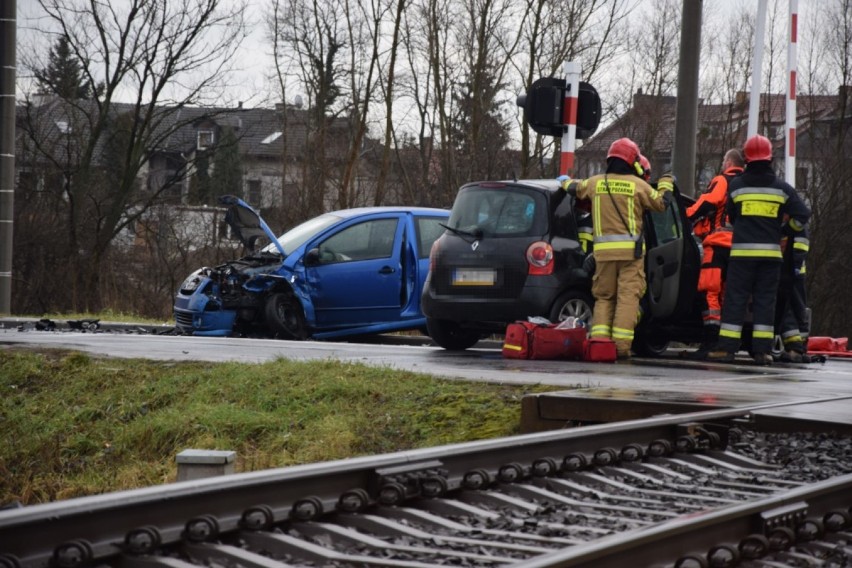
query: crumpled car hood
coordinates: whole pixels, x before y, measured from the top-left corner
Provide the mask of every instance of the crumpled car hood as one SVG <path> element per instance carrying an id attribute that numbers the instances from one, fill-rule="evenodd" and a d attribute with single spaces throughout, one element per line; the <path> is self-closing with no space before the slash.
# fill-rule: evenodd
<path id="1" fill-rule="evenodd" d="M 257 211 L 241 199 L 232 195 L 224 195 L 219 198 L 219 203 L 228 208 L 224 219 L 229 225 L 233 232 L 248 249 L 253 251 L 258 238 L 263 236 L 276 246 L 282 257 L 286 257 L 286 253 L 276 237 Z"/>

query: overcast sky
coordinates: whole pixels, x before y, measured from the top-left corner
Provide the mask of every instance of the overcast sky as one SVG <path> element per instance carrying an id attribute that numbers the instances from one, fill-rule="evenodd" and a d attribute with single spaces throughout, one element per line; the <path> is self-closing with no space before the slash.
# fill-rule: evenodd
<path id="1" fill-rule="evenodd" d="M 249 36 L 245 41 L 239 55 L 233 62 L 237 69 L 234 84 L 226 98 L 232 102 L 242 101 L 247 106 L 271 106 L 270 93 L 275 92 L 274 83 L 270 84 L 270 78 L 273 68 L 271 50 L 267 45 L 262 19 L 269 2 L 265 0 L 248 0 Z M 18 34 L 18 53 L 19 59 L 23 50 L 35 49 L 41 51 L 47 48 L 33 45 L 39 35 L 32 32 L 35 27 L 46 24 L 48 20 L 39 20 L 40 8 L 37 0 L 17 0 Z M 727 13 L 738 12 L 741 7 L 756 11 L 758 0 L 704 0 L 705 22 L 710 12 L 723 16 Z M 798 7 L 800 21 L 806 17 L 809 7 L 813 9 L 814 0 L 798 0 Z M 19 69 L 18 95 L 22 97 L 22 89 L 26 85 L 25 69 Z M 776 2 L 783 13 L 787 12 L 789 0 L 768 0 L 770 4 Z M 639 5 L 650 4 L 652 0 L 636 0 Z M 706 26 L 703 33 L 709 33 Z"/>

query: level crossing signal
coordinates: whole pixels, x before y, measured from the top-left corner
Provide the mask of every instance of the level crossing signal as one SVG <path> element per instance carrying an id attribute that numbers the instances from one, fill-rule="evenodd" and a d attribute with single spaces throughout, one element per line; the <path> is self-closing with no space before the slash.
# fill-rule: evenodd
<path id="1" fill-rule="evenodd" d="M 561 137 L 567 124 L 564 107 L 566 95 L 569 88 L 564 79 L 548 77 L 535 80 L 526 93 L 517 97 L 517 105 L 523 109 L 527 123 L 537 133 L 550 136 Z M 585 139 L 592 135 L 599 126 L 601 114 L 601 101 L 596 89 L 589 83 L 580 80 L 577 99 L 576 139 Z"/>

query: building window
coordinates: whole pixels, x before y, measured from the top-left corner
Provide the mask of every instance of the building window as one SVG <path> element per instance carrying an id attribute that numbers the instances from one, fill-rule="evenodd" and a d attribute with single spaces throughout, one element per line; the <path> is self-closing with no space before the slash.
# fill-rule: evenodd
<path id="1" fill-rule="evenodd" d="M 212 130 L 199 130 L 197 134 L 197 150 L 204 150 L 209 148 L 213 145 L 214 141 L 214 134 Z"/>
<path id="2" fill-rule="evenodd" d="M 247 182 L 246 197 L 249 204 L 255 207 L 261 207 L 262 193 L 261 188 L 262 188 L 260 180 L 248 180 Z"/>

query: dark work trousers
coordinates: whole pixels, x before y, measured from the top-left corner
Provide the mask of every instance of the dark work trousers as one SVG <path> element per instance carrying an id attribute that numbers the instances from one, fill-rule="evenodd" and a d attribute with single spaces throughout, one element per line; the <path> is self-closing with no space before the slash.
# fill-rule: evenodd
<path id="1" fill-rule="evenodd" d="M 733 353 L 739 350 L 742 338 L 742 330 L 749 299 L 752 299 L 753 328 L 751 353 L 770 353 L 774 337 L 774 326 L 776 299 L 780 276 L 781 262 L 771 259 L 749 258 L 740 258 L 734 257 L 729 260 L 718 347 L 721 350 Z"/>
<path id="2" fill-rule="evenodd" d="M 775 319 L 775 327 L 783 342 L 785 349 L 805 353 L 810 324 L 807 308 L 807 301 L 805 287 L 805 276 L 791 275 L 789 276 L 782 276 L 779 287 L 776 306 Z"/>

